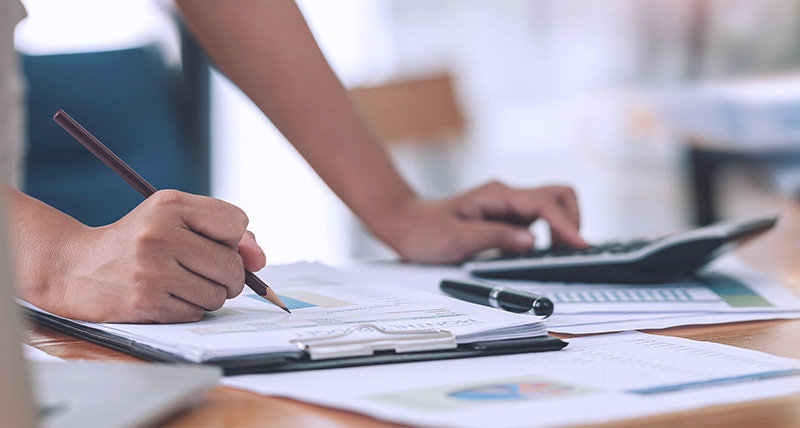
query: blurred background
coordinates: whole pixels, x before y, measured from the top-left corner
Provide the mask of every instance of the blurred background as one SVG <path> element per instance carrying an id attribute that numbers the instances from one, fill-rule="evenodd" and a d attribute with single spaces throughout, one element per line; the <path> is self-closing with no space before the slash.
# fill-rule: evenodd
<path id="1" fill-rule="evenodd" d="M 327 59 L 389 148 L 403 174 L 420 194 L 439 198 L 496 179 L 521 188 L 565 183 L 576 188 L 583 213 L 583 234 L 591 241 L 664 234 L 724 218 L 773 212 L 800 194 L 800 0 L 339 0 L 303 0 L 298 2 Z M 29 138 L 27 191 L 91 225 L 111 222 L 140 201 L 137 195 L 51 122 L 52 113 L 63 107 L 156 186 L 214 195 L 244 208 L 271 264 L 312 259 L 332 263 L 358 258 L 389 257 L 392 253 L 374 240 L 249 100 L 221 75 L 208 68 L 189 35 L 179 25 L 169 2 L 137 0 L 24 0 L 29 17 L 17 27 L 16 40 L 29 81 Z M 544 225 L 535 225 L 543 246 L 547 241 Z"/>

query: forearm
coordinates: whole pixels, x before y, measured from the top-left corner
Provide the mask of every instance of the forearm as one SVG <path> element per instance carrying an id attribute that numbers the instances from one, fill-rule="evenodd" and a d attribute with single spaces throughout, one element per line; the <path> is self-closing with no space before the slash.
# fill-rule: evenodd
<path id="1" fill-rule="evenodd" d="M 353 106 L 345 90 L 323 57 L 298 8 L 291 0 L 253 0 L 246 2 L 203 0 L 177 1 L 187 22 L 219 68 L 251 98 L 339 197 L 372 228 L 399 206 L 416 197 L 397 172 L 382 146 Z"/>
<path id="2" fill-rule="evenodd" d="M 115 223 L 97 228 L 89 227 L 42 203 L 0 183 L 0 191 L 5 191 L 12 245 L 15 251 L 20 296 L 38 307 L 64 317 L 99 322 L 177 322 L 198 321 L 208 311 L 218 310 L 226 299 L 238 295 L 244 286 L 244 269 L 260 270 L 264 265 L 264 256 L 251 233 L 246 231 L 247 217 L 241 209 L 220 200 L 169 190 L 159 191 Z"/>
<path id="3" fill-rule="evenodd" d="M 18 281 L 18 291 L 20 296 L 34 303 L 39 301 L 46 295 L 51 293 L 57 277 L 68 268 L 63 255 L 73 251 L 76 245 L 73 238 L 79 230 L 89 228 L 70 217 L 4 184 L 0 184 L 0 190 L 5 192 L 5 196 L 12 250 L 15 256 Z"/>

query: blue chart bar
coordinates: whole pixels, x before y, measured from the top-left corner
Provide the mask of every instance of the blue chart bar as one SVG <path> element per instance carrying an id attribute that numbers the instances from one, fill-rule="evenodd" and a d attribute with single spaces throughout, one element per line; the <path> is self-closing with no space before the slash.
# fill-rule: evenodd
<path id="1" fill-rule="evenodd" d="M 290 290 L 278 294 L 282 302 L 291 310 L 316 307 L 331 308 L 346 306 L 352 306 L 353 303 L 334 298 L 320 294 L 304 290 Z M 253 295 L 247 296 L 261 302 L 266 302 L 263 298 Z"/>
<path id="2" fill-rule="evenodd" d="M 645 395 L 652 395 L 677 391 L 684 390 L 718 386 L 751 382 L 769 379 L 792 377 L 800 375 L 800 370 L 796 369 L 786 369 L 788 370 L 775 371 L 715 379 L 671 385 L 640 389 L 626 391 L 630 393 Z"/>
<path id="3" fill-rule="evenodd" d="M 311 303 L 292 298 L 287 296 L 279 295 L 282 302 L 286 305 L 288 309 L 292 310 L 306 308 L 318 306 Z"/>
<path id="4" fill-rule="evenodd" d="M 283 295 L 279 295 L 279 297 L 289 310 L 293 310 L 305 308 L 316 307 L 316 305 L 296 299 Z M 262 297 L 254 295 L 249 295 L 247 296 L 260 302 L 266 301 Z"/>
<path id="5" fill-rule="evenodd" d="M 651 302 L 655 303 L 666 302 L 715 302 L 720 300 L 715 299 L 701 298 L 697 298 L 689 293 L 686 289 L 675 288 L 673 289 L 629 290 L 583 290 L 565 291 L 545 292 L 539 293 L 551 299 L 554 303 L 584 303 L 615 302 L 619 303 L 630 302 L 644 303 Z"/>
<path id="6" fill-rule="evenodd" d="M 536 290 L 535 292 L 549 298 L 555 303 L 698 303 L 719 303 L 726 304 L 731 307 L 770 307 L 775 306 L 747 285 L 735 279 L 720 274 L 707 274 L 696 279 L 697 285 L 689 285 L 685 283 L 665 284 L 650 286 L 621 286 L 611 287 L 571 286 Z"/>
<path id="7" fill-rule="evenodd" d="M 717 294 L 732 307 L 772 307 L 773 305 L 746 285 L 732 278 L 723 275 L 715 274 L 704 276 L 703 280 L 708 286 L 713 291 Z"/>

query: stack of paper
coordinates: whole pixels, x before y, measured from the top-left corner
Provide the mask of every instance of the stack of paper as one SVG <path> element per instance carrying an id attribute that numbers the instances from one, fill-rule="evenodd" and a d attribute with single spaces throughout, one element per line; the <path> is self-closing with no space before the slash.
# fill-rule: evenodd
<path id="1" fill-rule="evenodd" d="M 224 378 L 224 384 L 264 394 L 281 396 L 364 413 L 377 418 L 416 426 L 503 427 L 531 426 L 544 427 L 596 423 L 800 393 L 800 364 L 796 361 L 723 345 L 632 332 L 572 339 L 562 351 L 440 361 L 267 375 L 252 375 Z M 800 299 L 746 267 L 738 258 L 729 257 L 714 266 L 703 280 L 657 286 L 639 286 L 495 282 L 544 294 L 555 300 L 556 312 L 548 328 L 557 331 L 605 331 L 762 318 L 800 317 Z M 411 288 L 436 291 L 442 278 L 469 279 L 458 267 L 400 265 L 396 263 L 368 263 L 349 266 L 350 273 L 378 283 L 388 281 Z"/>
<path id="2" fill-rule="evenodd" d="M 577 334 L 608 332 L 638 329 L 655 329 L 694 324 L 712 324 L 752 320 L 788 318 L 800 318 L 800 299 L 790 291 L 745 265 L 735 255 L 721 259 L 710 267 L 700 278 L 671 284 L 653 285 L 549 284 L 517 284 L 518 287 L 549 297 L 556 304 L 556 315 L 549 320 L 548 327 L 550 331 Z"/>
<path id="3" fill-rule="evenodd" d="M 660 285 L 638 285 L 545 283 L 528 281 L 492 280 L 485 282 L 528 291 L 551 298 L 555 305 L 555 313 L 546 322 L 549 332 L 581 334 L 665 328 L 683 325 L 708 324 L 768 319 L 800 318 L 800 297 L 746 265 L 733 253 L 716 260 L 699 279 Z M 407 286 L 436 291 L 442 278 L 475 280 L 458 267 L 417 267 L 375 263 L 350 267 L 353 271 L 372 277 L 383 276 Z"/>
<path id="4" fill-rule="evenodd" d="M 192 323 L 161 325 L 94 323 L 72 320 L 68 322 L 110 335 L 193 362 L 203 362 L 251 355 L 284 354 L 302 354 L 302 349 L 295 341 L 341 334 L 354 327 L 352 338 L 370 339 L 378 332 L 364 325 L 374 325 L 387 332 L 430 330 L 446 330 L 453 334 L 458 344 L 546 336 L 547 332 L 540 319 L 496 310 L 459 301 L 441 295 L 388 285 L 383 281 L 368 281 L 313 262 L 269 268 L 268 283 L 272 283 L 283 302 L 293 313 L 289 315 L 249 290 L 224 304 L 220 310 L 208 313 L 202 321 Z M 39 312 L 43 311 L 25 302 L 20 303 L 29 309 Z"/>
<path id="5" fill-rule="evenodd" d="M 800 361 L 724 345 L 630 332 L 573 339 L 562 351 L 444 361 L 411 363 L 389 366 L 375 366 L 283 374 L 242 376 L 225 378 L 223 384 L 264 394 L 289 397 L 322 405 L 360 412 L 378 418 L 416 426 L 455 427 L 548 427 L 605 422 L 729 403 L 750 401 L 800 392 Z"/>

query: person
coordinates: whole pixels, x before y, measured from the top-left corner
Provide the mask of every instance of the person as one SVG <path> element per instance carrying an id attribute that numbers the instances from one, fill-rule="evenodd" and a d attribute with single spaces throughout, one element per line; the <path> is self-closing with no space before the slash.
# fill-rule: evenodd
<path id="1" fill-rule="evenodd" d="M 424 200 L 417 196 L 399 175 L 379 141 L 359 115 L 319 49 L 297 5 L 292 0 L 255 0 L 241 3 L 210 0 L 176 0 L 179 12 L 217 67 L 253 100 L 320 176 L 376 236 L 393 248 L 403 260 L 424 263 L 456 263 L 488 247 L 522 252 L 535 244 L 529 225 L 540 217 L 548 222 L 554 242 L 578 247 L 586 245 L 578 232 L 580 221 L 576 196 L 569 187 L 555 186 L 521 190 L 494 182 L 443 200 Z M 4 184 L 22 298 L 43 309 L 65 317 L 90 321 L 162 323 L 194 321 L 240 293 L 244 284 L 243 269 L 257 271 L 265 266 L 266 257 L 247 228 L 247 216 L 238 207 L 212 198 L 170 190 L 159 191 L 114 224 L 92 228 Z M 7 70 L 12 67 L 11 29 L 3 28 L 0 83 L 6 92 L 15 93 Z M 13 10 L 0 10 L 4 25 L 11 28 L 22 16 Z M 20 140 L 7 132 L 0 136 L 0 145 Z M 0 2 L 2 8 L 22 7 L 18 2 Z M 4 180 L 9 180 L 10 167 L 4 167 Z M 5 102 L 16 97 L 0 97 Z"/>

